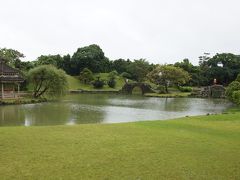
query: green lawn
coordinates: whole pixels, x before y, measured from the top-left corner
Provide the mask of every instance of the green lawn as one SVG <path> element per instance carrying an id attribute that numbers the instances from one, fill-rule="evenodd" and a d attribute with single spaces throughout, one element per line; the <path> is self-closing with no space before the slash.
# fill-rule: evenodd
<path id="1" fill-rule="evenodd" d="M 176 120 L 143 122 L 116 124 L 63 126 L 35 127 L 0 127 L 0 175 L 1 179 L 111 179 L 221 179 L 240 179 L 240 112 L 226 114 L 183 118 Z"/>
<path id="2" fill-rule="evenodd" d="M 69 89 L 72 90 L 78 90 L 82 89 L 83 90 L 96 90 L 98 89 L 94 89 L 92 85 L 85 84 L 80 82 L 81 81 L 77 78 L 79 77 L 75 77 L 67 75 L 68 85 L 69 83 Z M 123 78 L 119 76 L 117 76 L 116 79 L 116 86 L 115 88 L 111 88 L 106 85 L 101 89 L 99 90 L 110 91 L 117 91 L 121 89 L 123 87 L 124 83 L 125 83 Z M 101 78 L 99 79 L 103 79 L 107 81 L 108 79 L 108 73 L 102 73 L 98 74 Z"/>

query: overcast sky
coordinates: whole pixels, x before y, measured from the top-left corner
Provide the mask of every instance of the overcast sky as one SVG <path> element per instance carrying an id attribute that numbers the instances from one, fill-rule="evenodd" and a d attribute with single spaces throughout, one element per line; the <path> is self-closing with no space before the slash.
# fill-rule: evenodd
<path id="1" fill-rule="evenodd" d="M 205 52 L 209 52 L 213 55 L 218 52 L 228 52 L 240 54 L 240 0 L 10 0 L 0 0 L 0 48 L 4 47 L 16 49 L 25 54 L 27 60 L 35 60 L 39 55 L 58 54 L 63 55 L 69 53 L 72 55 L 78 48 L 92 44 L 98 44 L 103 50 L 106 56 L 112 60 L 120 58 L 127 58 L 134 59 L 145 58 L 149 61 L 155 63 L 172 63 L 180 60 L 184 58 L 189 58 L 195 65 L 198 61 L 198 57 Z"/>

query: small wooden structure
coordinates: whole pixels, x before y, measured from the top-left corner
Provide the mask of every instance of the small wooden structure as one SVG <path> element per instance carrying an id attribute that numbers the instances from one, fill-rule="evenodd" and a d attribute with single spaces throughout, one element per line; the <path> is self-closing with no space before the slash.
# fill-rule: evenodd
<path id="1" fill-rule="evenodd" d="M 19 97 L 20 83 L 24 82 L 24 80 L 22 76 L 19 71 L 9 66 L 5 63 L 3 59 L 0 58 L 0 82 L 1 86 L 0 87 L 1 89 L 0 94 L 0 98 L 2 99 L 11 98 L 15 98 Z M 17 92 L 16 93 L 15 88 L 17 88 Z"/>

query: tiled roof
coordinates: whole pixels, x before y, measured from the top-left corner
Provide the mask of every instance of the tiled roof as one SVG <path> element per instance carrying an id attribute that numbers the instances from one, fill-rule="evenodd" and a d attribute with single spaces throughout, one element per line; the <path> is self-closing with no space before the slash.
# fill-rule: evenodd
<path id="1" fill-rule="evenodd" d="M 0 58 L 0 74 L 5 73 L 19 73 L 19 71 L 11 67 L 4 63 L 4 60 Z"/>
<path id="2" fill-rule="evenodd" d="M 3 59 L 0 58 L 0 82 L 10 83 L 11 82 L 23 82 L 24 80 L 23 78 L 18 70 L 11 67 L 4 63 Z"/>
<path id="3" fill-rule="evenodd" d="M 23 78 L 17 75 L 18 76 L 0 76 L 0 82 L 6 82 L 4 83 L 13 82 L 22 82 L 25 80 Z"/>

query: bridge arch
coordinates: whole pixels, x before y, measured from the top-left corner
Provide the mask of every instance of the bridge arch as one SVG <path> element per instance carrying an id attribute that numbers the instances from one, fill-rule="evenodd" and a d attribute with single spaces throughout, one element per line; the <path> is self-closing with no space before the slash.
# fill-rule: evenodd
<path id="1" fill-rule="evenodd" d="M 152 93 L 154 92 L 149 84 L 145 83 L 126 83 L 122 88 L 122 93 L 128 94 L 132 94 L 133 90 L 135 87 L 139 87 L 141 89 L 142 93 L 143 96 L 145 93 Z"/>

